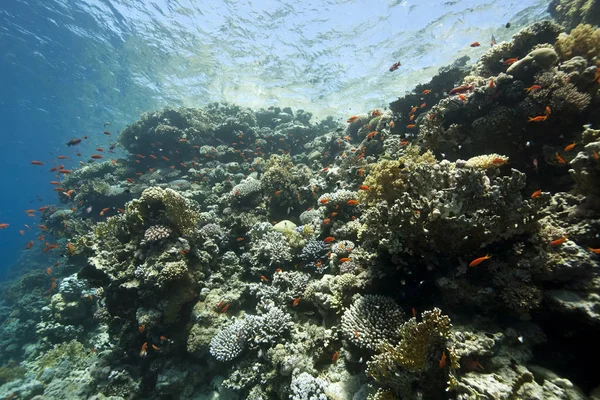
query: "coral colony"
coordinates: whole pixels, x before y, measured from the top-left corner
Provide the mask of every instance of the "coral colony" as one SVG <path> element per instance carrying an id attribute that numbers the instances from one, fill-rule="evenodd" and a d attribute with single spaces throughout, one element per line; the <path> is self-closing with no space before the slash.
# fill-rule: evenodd
<path id="1" fill-rule="evenodd" d="M 58 266 L 33 270 L 3 288 L 1 308 L 0 397 L 19 399 L 131 399 L 135 398 L 226 399 L 584 399 L 600 382 L 583 365 L 598 358 L 597 343 L 589 339 L 599 332 L 600 135 L 599 131 L 600 29 L 575 23 L 569 30 L 545 20 L 523 29 L 509 42 L 495 44 L 471 67 L 461 59 L 384 110 L 366 110 L 340 123 L 331 118 L 312 124 L 310 112 L 276 107 L 256 111 L 221 102 L 201 109 L 168 109 L 147 113 L 120 133 L 119 143 L 128 157 L 88 163 L 60 176 L 59 205 L 43 210 L 42 222 L 59 246 L 49 253 Z M 553 362 L 548 353 L 574 356 L 570 363 Z"/>

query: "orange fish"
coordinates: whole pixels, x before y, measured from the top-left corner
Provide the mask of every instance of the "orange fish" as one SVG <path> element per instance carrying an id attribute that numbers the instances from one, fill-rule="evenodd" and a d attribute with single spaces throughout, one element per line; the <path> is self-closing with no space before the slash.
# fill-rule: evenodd
<path id="1" fill-rule="evenodd" d="M 529 92 L 541 89 L 542 87 L 539 85 L 533 85 L 525 89 L 527 93 L 528 92 Z"/>
<path id="2" fill-rule="evenodd" d="M 336 240 L 334 237 L 330 236 L 328 237 L 327 237 L 323 240 L 325 244 L 332 242 Z"/>
<path id="3" fill-rule="evenodd" d="M 46 272 L 49 276 L 51 273 L 51 268 L 49 267 L 46 269 Z"/>
<path id="4" fill-rule="evenodd" d="M 34 160 L 30 162 L 32 163 L 30 164 L 35 165 L 44 165 L 44 163 L 36 160 Z"/>
<path id="5" fill-rule="evenodd" d="M 446 354 L 445 349 L 441 357 L 439 362 L 439 366 L 440 368 L 444 368 L 446 361 Z"/>
<path id="6" fill-rule="evenodd" d="M 551 114 L 551 110 L 549 106 L 546 106 L 545 109 L 545 115 L 547 116 Z"/>
<path id="7" fill-rule="evenodd" d="M 566 152 L 568 152 L 572 150 L 576 145 L 576 143 L 572 143 L 568 145 L 564 148 L 565 153 Z"/>
<path id="8" fill-rule="evenodd" d="M 230 305 L 231 304 L 225 304 L 222 308 L 220 312 L 222 313 L 226 313 Z"/>
<path id="9" fill-rule="evenodd" d="M 600 254 L 600 248 L 594 248 L 588 247 L 587 249 L 592 252 L 596 254 Z"/>
<path id="10" fill-rule="evenodd" d="M 395 125 L 394 121 L 390 121 L 389 124 L 390 128 L 394 128 L 395 126 Z"/>
<path id="11" fill-rule="evenodd" d="M 48 245 L 43 249 L 43 253 L 44 253 L 50 250 L 54 249 L 58 247 L 58 244 L 50 244 L 52 245 Z"/>
<path id="12" fill-rule="evenodd" d="M 110 210 L 110 209 L 108 206 L 107 208 L 103 208 L 100 212 L 101 217 L 102 216 L 104 215 L 106 211 Z"/>
<path id="13" fill-rule="evenodd" d="M 411 129 L 415 128 L 416 125 L 414 124 L 410 124 L 406 125 L 407 130 L 408 129 Z"/>
<path id="14" fill-rule="evenodd" d="M 415 319 L 417 317 L 417 313 L 415 308 L 413 306 L 412 310 L 412 314 Z"/>
<path id="15" fill-rule="evenodd" d="M 540 189 L 535 191 L 534 191 L 531 196 L 532 199 L 540 197 L 542 194 L 542 190 Z"/>
<path id="16" fill-rule="evenodd" d="M 361 185 L 360 187 L 359 185 L 359 190 L 363 190 L 367 191 L 370 190 L 370 187 L 366 185 Z"/>
<path id="17" fill-rule="evenodd" d="M 163 342 L 167 340 L 167 338 L 165 336 L 161 335 L 160 337 L 160 341 Z"/>
<path id="18" fill-rule="evenodd" d="M 328 198 L 325 198 L 318 201 L 322 204 L 326 204 L 329 200 Z"/>
<path id="19" fill-rule="evenodd" d="M 90 156 L 90 158 L 95 159 L 102 159 L 103 157 L 103 156 L 98 154 L 94 154 Z"/>
<path id="20" fill-rule="evenodd" d="M 349 200 L 345 203 L 350 206 L 354 206 L 359 204 L 359 201 L 357 200 L 351 199 L 353 200 Z"/>
<path id="21" fill-rule="evenodd" d="M 0 225 L 0 229 L 4 229 L 8 227 L 10 225 L 6 223 L 1 223 Z"/>
<path id="22" fill-rule="evenodd" d="M 31 209 L 29 209 L 24 211 L 27 213 L 35 213 L 35 210 Z"/>
<path id="23" fill-rule="evenodd" d="M 165 161 L 170 161 L 169 158 L 168 158 L 165 156 L 161 156 L 161 159 Z"/>
<path id="24" fill-rule="evenodd" d="M 544 121 L 548 118 L 547 117 L 546 115 L 542 115 L 544 116 L 529 117 L 528 122 L 539 122 Z"/>
<path id="25" fill-rule="evenodd" d="M 352 123 L 359 119 L 359 117 L 357 116 L 351 116 L 347 121 L 347 123 Z"/>
<path id="26" fill-rule="evenodd" d="M 265 282 L 268 283 L 269 281 L 270 280 L 263 275 L 260 275 L 260 279 Z"/>
<path id="27" fill-rule="evenodd" d="M 100 152 L 104 152 L 103 148 L 98 147 L 98 148 L 95 149 Z"/>
<path id="28" fill-rule="evenodd" d="M 276 268 L 275 272 L 278 273 L 279 273 L 283 272 L 281 268 Z"/>
<path id="29" fill-rule="evenodd" d="M 292 307 L 296 307 L 299 303 L 301 301 L 301 297 L 298 297 L 294 299 L 292 303 Z"/>
<path id="30" fill-rule="evenodd" d="M 558 162 L 559 163 L 564 165 L 565 163 L 566 165 L 566 162 L 556 151 L 555 155 L 556 159 Z"/>
<path id="31" fill-rule="evenodd" d="M 59 185 L 62 183 L 58 181 L 50 181 L 50 184 L 55 185 Z"/>
<path id="32" fill-rule="evenodd" d="M 329 219 L 331 218 L 326 218 L 325 220 L 324 218 L 323 224 L 327 225 L 328 224 L 329 224 L 331 220 Z"/>
<path id="33" fill-rule="evenodd" d="M 595 150 L 593 150 L 593 157 L 595 160 L 599 160 L 600 158 L 600 157 L 597 151 Z"/>
<path id="34" fill-rule="evenodd" d="M 48 231 L 48 228 L 44 225 L 38 225 L 39 228 L 45 231 Z"/>
<path id="35" fill-rule="evenodd" d="M 423 89 L 422 95 L 426 95 L 432 92 L 430 91 L 432 90 L 427 89 L 425 89 L 424 91 Z"/>
<path id="36" fill-rule="evenodd" d="M 59 154 L 58 159 L 62 159 L 60 160 L 64 159 L 68 159 L 68 157 L 66 156 L 60 155 Z"/>
<path id="37" fill-rule="evenodd" d="M 70 174 L 73 172 L 70 170 L 62 169 L 58 171 L 59 173 L 64 174 Z"/>
<path id="38" fill-rule="evenodd" d="M 46 238 L 42 235 L 39 235 L 38 238 L 39 241 L 44 241 L 45 239 Z"/>
<path id="39" fill-rule="evenodd" d="M 495 83 L 493 78 L 491 78 L 488 86 L 491 88 L 494 88 L 495 87 Z"/>
<path id="40" fill-rule="evenodd" d="M 413 113 L 411 116 L 410 114 L 409 121 L 413 121 L 415 116 Z"/>
<path id="41" fill-rule="evenodd" d="M 505 66 L 509 66 L 513 64 L 514 62 L 518 61 L 518 58 L 508 58 L 510 59 L 506 59 L 503 63 Z"/>
<path id="42" fill-rule="evenodd" d="M 476 41 L 472 43 L 471 42 L 470 47 L 479 47 L 480 45 L 480 43 Z"/>
<path id="43" fill-rule="evenodd" d="M 148 156 L 153 159 L 157 159 L 157 157 L 155 155 L 151 154 Z"/>
<path id="44" fill-rule="evenodd" d="M 244 237 L 237 237 L 236 240 L 238 242 L 244 241 L 245 240 Z"/>
<path id="45" fill-rule="evenodd" d="M 425 108 L 426 107 L 426 103 L 422 103 L 419 108 Z"/>
<path id="46" fill-rule="evenodd" d="M 351 258 L 346 257 L 344 258 L 339 259 L 339 262 L 342 263 L 346 262 L 351 261 Z"/>
<path id="47" fill-rule="evenodd" d="M 469 263 L 469 267 L 475 267 L 481 263 L 482 262 L 492 257 L 489 255 L 485 255 L 487 256 L 480 257 L 475 259 Z"/>
<path id="48" fill-rule="evenodd" d="M 153 344 L 151 345 L 152 349 L 153 349 L 157 351 L 160 351 L 160 348 Z"/>
<path id="49" fill-rule="evenodd" d="M 34 244 L 33 240 L 32 240 L 28 242 L 26 246 L 26 249 L 30 249 L 33 245 Z"/>
<path id="50" fill-rule="evenodd" d="M 332 363 L 336 363 L 338 359 L 339 353 L 337 350 L 333 355 L 332 359 Z"/>
<path id="51" fill-rule="evenodd" d="M 126 178 L 126 181 L 133 184 L 134 182 L 134 180 L 130 178 Z"/>
<path id="52" fill-rule="evenodd" d="M 143 333 L 145 329 L 145 324 L 141 324 L 139 327 L 139 333 Z"/>
<path id="53" fill-rule="evenodd" d="M 273 193 L 276 195 L 276 196 L 280 194 L 281 192 L 281 190 L 278 190 Z"/>
<path id="54" fill-rule="evenodd" d="M 144 342 L 141 348 L 140 353 L 140 357 L 145 357 L 147 354 L 147 349 L 148 343 L 146 342 Z"/>
<path id="55" fill-rule="evenodd" d="M 552 246 L 558 246 L 564 243 L 568 238 L 568 236 L 565 236 L 554 240 L 549 243 L 551 247 Z"/>
<path id="56" fill-rule="evenodd" d="M 25 231 L 24 233 L 24 230 L 19 230 L 19 233 L 22 235 L 24 235 Z"/>

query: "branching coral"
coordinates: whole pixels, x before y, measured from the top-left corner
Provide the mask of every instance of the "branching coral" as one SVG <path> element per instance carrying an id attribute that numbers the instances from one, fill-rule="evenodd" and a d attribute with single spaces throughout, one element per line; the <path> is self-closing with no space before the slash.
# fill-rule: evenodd
<path id="1" fill-rule="evenodd" d="M 555 44 L 555 47 L 559 55 L 562 60 L 567 60 L 575 56 L 581 56 L 593 62 L 598 66 L 600 66 L 600 28 L 595 28 L 591 25 L 585 24 L 580 24 L 571 31 L 568 35 L 563 33 L 558 38 Z"/>

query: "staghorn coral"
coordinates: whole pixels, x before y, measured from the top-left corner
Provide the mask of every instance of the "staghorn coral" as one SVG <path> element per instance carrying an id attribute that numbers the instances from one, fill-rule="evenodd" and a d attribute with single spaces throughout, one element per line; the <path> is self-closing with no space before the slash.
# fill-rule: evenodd
<path id="1" fill-rule="evenodd" d="M 359 347 L 371 350 L 376 350 L 385 343 L 392 343 L 398 340 L 399 336 L 399 328 L 402 322 L 404 315 L 398 306 L 391 298 L 379 295 L 366 295 L 356 300 L 344 313 L 341 320 L 342 332 L 345 338 Z"/>

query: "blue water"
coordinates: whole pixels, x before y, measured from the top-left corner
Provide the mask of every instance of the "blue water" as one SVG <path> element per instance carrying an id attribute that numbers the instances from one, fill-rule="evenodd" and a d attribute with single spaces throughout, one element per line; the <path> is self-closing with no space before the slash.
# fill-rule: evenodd
<path id="1" fill-rule="evenodd" d="M 223 100 L 254 107 L 280 105 L 306 109 L 318 116 L 332 115 L 343 116 L 351 110 L 363 110 L 383 106 L 430 77 L 442 66 L 465 54 L 475 59 L 484 51 L 492 33 L 498 41 L 507 39 L 526 24 L 545 15 L 546 2 L 533 0 L 496 2 L 476 0 L 464 0 L 442 3 L 435 1 L 244 1 L 224 0 L 212 2 L 201 1 L 61 0 L 4 0 L 0 6 L 0 42 L 2 58 L 0 65 L 0 163 L 4 176 L 0 201 L 0 223 L 10 223 L 9 228 L 0 231 L 0 271 L 4 272 L 16 263 L 27 264 L 31 260 L 23 257 L 26 243 L 37 237 L 36 218 L 28 217 L 23 210 L 56 203 L 58 197 L 48 182 L 55 178 L 48 170 L 58 163 L 57 155 L 67 155 L 66 168 L 77 165 L 76 148 L 67 149 L 65 142 L 75 137 L 89 136 L 80 147 L 83 161 L 99 146 L 105 148 L 116 141 L 116 132 L 137 119 L 142 112 L 165 106 L 199 106 Z M 402 61 L 402 67 L 393 74 L 386 71 L 394 61 Z M 468 44 L 477 39 L 484 47 L 472 49 Z M 112 136 L 102 134 L 107 120 Z M 31 160 L 44 161 L 44 166 L 30 165 Z M 507 21 L 513 22 L 510 30 L 503 27 Z M 27 231 L 23 224 L 29 224 L 33 231 Z"/>

